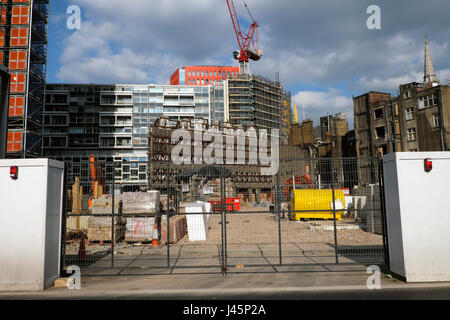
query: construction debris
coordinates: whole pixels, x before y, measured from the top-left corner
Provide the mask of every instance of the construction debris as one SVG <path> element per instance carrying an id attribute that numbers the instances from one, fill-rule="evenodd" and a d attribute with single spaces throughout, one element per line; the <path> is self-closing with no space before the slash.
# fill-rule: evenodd
<path id="1" fill-rule="evenodd" d="M 109 217 L 89 217 L 88 224 L 87 235 L 89 241 L 111 241 L 111 231 L 112 219 Z M 114 241 L 117 242 L 123 241 L 126 231 L 126 219 L 119 217 L 114 217 Z"/>

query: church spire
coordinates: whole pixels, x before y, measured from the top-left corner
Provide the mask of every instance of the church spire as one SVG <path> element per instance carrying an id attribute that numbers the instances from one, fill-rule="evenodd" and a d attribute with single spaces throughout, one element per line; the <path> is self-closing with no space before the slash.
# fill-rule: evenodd
<path id="1" fill-rule="evenodd" d="M 434 70 L 429 47 L 429 43 L 427 37 L 425 37 L 425 52 L 424 73 L 424 83 L 437 83 L 438 81 Z"/>

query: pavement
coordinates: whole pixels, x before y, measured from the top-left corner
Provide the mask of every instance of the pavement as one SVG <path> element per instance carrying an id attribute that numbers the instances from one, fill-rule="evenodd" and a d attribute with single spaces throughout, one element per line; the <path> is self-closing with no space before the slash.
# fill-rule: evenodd
<path id="1" fill-rule="evenodd" d="M 450 283 L 406 283 L 400 280 L 387 277 L 381 272 L 380 289 L 368 289 L 367 284 L 369 278 L 372 274 L 367 273 L 366 267 L 362 265 L 332 266 L 329 271 L 320 271 L 296 270 L 292 268 L 282 271 L 275 272 L 271 269 L 245 270 L 238 273 L 231 273 L 224 276 L 220 274 L 206 274 L 194 273 L 172 274 L 105 276 L 81 276 L 81 289 L 56 288 L 52 287 L 42 292 L 0 292 L 0 300 L 80 300 L 93 300 L 97 299 L 118 300 L 137 300 L 141 299 L 164 300 L 261 300 L 312 299 L 439 299 L 450 300 Z"/>

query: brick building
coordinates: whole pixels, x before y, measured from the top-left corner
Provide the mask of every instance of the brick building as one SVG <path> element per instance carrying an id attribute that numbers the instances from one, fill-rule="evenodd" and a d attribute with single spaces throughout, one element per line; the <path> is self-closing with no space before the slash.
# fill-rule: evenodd
<path id="1" fill-rule="evenodd" d="M 382 155 L 393 152 L 438 151 L 450 151 L 450 87 L 439 83 L 435 76 L 427 41 L 425 47 L 425 62 L 424 83 L 415 82 L 399 85 L 399 95 L 394 97 L 387 93 L 372 91 L 353 98 L 354 108 L 355 132 L 357 155 L 361 157 Z"/>
<path id="2" fill-rule="evenodd" d="M 170 80 L 170 85 L 217 85 L 221 81 L 225 80 L 233 76 L 237 76 L 239 73 L 239 67 L 223 66 L 184 66 L 186 67 L 179 68 L 171 75 Z"/>

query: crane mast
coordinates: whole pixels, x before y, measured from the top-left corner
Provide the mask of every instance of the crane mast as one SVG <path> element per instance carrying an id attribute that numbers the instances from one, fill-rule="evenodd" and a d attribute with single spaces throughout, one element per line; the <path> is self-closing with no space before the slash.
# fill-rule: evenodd
<path id="1" fill-rule="evenodd" d="M 245 34 L 242 32 L 238 17 L 233 0 L 227 0 L 227 3 L 232 21 L 240 51 L 234 51 L 234 58 L 239 61 L 240 69 L 240 74 L 250 74 L 249 65 L 249 60 L 258 61 L 262 57 L 262 53 L 258 46 L 258 34 L 257 30 L 259 26 L 257 22 L 253 17 L 247 5 L 244 0 L 244 5 L 247 10 L 249 15 L 252 22 L 250 26 L 249 31 Z"/>

